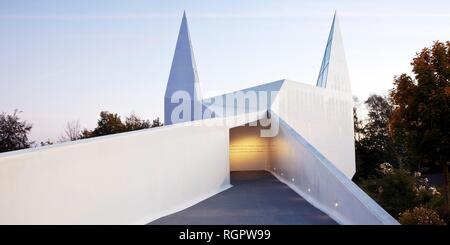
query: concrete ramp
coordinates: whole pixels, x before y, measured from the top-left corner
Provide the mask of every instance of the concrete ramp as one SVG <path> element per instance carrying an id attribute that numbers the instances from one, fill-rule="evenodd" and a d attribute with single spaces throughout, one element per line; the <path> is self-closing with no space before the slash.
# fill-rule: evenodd
<path id="1" fill-rule="evenodd" d="M 244 171 L 242 172 L 231 172 L 231 183 L 233 187 L 209 198 L 193 206 L 181 211 L 161 218 L 150 223 L 150 225 L 265 225 L 270 224 L 279 225 L 287 224 L 324 225 L 336 224 L 336 222 L 327 215 L 313 206 L 286 185 L 282 183 L 269 172 L 265 171 Z"/>

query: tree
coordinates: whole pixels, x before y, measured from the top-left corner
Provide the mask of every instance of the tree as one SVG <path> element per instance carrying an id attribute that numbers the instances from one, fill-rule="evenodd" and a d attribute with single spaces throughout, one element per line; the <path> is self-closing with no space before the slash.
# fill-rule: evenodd
<path id="1" fill-rule="evenodd" d="M 163 126 L 163 122 L 162 124 L 159 118 L 160 117 L 157 117 L 157 118 L 153 120 L 151 127 L 151 128 Z"/>
<path id="2" fill-rule="evenodd" d="M 438 214 L 435 210 L 423 207 L 415 207 L 414 209 L 405 211 L 400 214 L 399 221 L 402 225 L 445 225 L 446 223 L 440 218 Z"/>
<path id="3" fill-rule="evenodd" d="M 397 151 L 389 132 L 389 120 L 393 110 L 393 107 L 385 96 L 375 95 L 371 95 L 365 102 L 368 109 L 367 123 L 364 127 L 364 131 L 365 137 L 363 141 L 367 148 L 373 153 L 373 157 L 376 157 L 377 165 L 384 162 L 388 162 L 397 167 L 398 163 L 397 158 Z"/>
<path id="4" fill-rule="evenodd" d="M 73 141 L 77 140 L 82 138 L 83 134 L 82 133 L 81 127 L 79 123 L 79 121 L 71 121 L 67 123 L 63 133 L 59 140 L 60 142 Z"/>
<path id="5" fill-rule="evenodd" d="M 450 44 L 449 40 L 444 43 L 437 41 L 431 47 L 423 49 L 413 60 L 411 64 L 413 68 L 414 77 L 405 74 L 395 77 L 394 82 L 394 89 L 391 90 L 390 95 L 394 105 L 394 109 L 391 117 L 390 124 L 391 131 L 397 142 L 404 143 L 412 157 L 421 164 L 426 165 L 436 164 L 442 168 L 444 184 L 444 213 L 448 215 L 449 203 L 448 168 L 450 161 Z"/>
<path id="6" fill-rule="evenodd" d="M 96 137 L 96 135 L 93 135 L 93 132 L 85 128 L 84 128 L 81 134 L 81 138 L 83 139 L 87 138 Z"/>
<path id="7" fill-rule="evenodd" d="M 85 129 L 82 134 L 83 138 L 87 138 L 100 136 L 114 134 L 124 132 L 126 131 L 126 127 L 125 127 L 117 113 L 111 113 L 107 111 L 103 111 L 101 112 L 100 113 L 100 118 L 97 123 L 97 127 L 92 131 Z"/>
<path id="8" fill-rule="evenodd" d="M 365 159 L 367 155 L 366 150 L 362 143 L 362 139 L 364 136 L 364 128 L 362 120 L 360 120 L 358 114 L 358 110 L 360 107 L 360 103 L 358 97 L 353 97 L 354 104 L 353 109 L 354 136 L 355 148 L 356 172 L 354 176 L 354 180 L 358 180 L 362 177 L 366 177 L 370 174 L 366 166 Z"/>
<path id="9" fill-rule="evenodd" d="M 100 136 L 118 133 L 137 130 L 149 128 L 158 127 L 163 125 L 160 121 L 159 117 L 154 120 L 150 125 L 150 121 L 141 119 L 133 113 L 125 119 L 125 123 L 122 123 L 120 116 L 116 113 L 111 113 L 107 111 L 102 111 L 100 114 L 100 118 L 97 123 L 97 127 L 91 131 L 85 128 L 82 132 L 78 131 L 80 126 L 76 123 L 77 127 L 68 124 L 67 128 L 70 128 L 69 132 L 76 131 L 74 132 L 80 132 L 81 138 L 87 138 Z M 71 130 L 75 128 L 78 130 Z"/>
<path id="10" fill-rule="evenodd" d="M 391 164 L 385 163 L 380 165 L 381 170 L 383 166 L 388 166 L 389 172 L 380 173 L 380 177 L 375 178 L 371 177 L 361 182 L 361 187 L 373 198 L 388 212 L 395 218 L 403 211 L 414 207 L 418 205 L 418 202 L 415 190 L 415 178 L 407 170 L 391 168 Z"/>
<path id="11" fill-rule="evenodd" d="M 42 146 L 53 145 L 54 143 L 49 139 L 45 140 L 47 141 L 42 141 L 40 142 L 40 146 Z"/>
<path id="12" fill-rule="evenodd" d="M 362 188 L 388 212 L 394 217 L 398 217 L 401 212 L 418 207 L 424 207 L 432 209 L 435 209 L 437 204 L 441 202 L 442 198 L 441 194 L 436 187 L 429 183 L 428 179 L 422 177 L 421 172 L 414 172 L 401 168 L 395 168 L 387 162 L 379 165 L 377 170 L 378 174 L 376 177 L 372 176 L 363 180 L 359 183 Z"/>
<path id="13" fill-rule="evenodd" d="M 389 133 L 388 124 L 393 108 L 386 97 L 378 95 L 371 95 L 364 103 L 368 110 L 367 118 L 364 124 L 358 119 L 356 106 L 354 110 L 355 144 L 357 167 L 356 179 L 362 177 L 367 178 L 368 176 L 376 174 L 376 169 L 381 163 L 388 162 L 396 166 L 398 165 L 398 157 L 395 145 Z"/>
<path id="14" fill-rule="evenodd" d="M 355 143 L 360 141 L 362 138 L 364 134 L 364 129 L 362 121 L 359 119 L 358 112 L 359 106 L 360 108 L 360 103 L 359 99 L 355 96 L 353 98 L 354 105 L 353 108 L 353 115 L 354 133 L 354 137 Z"/>
<path id="15" fill-rule="evenodd" d="M 28 148 L 34 143 L 28 140 L 28 133 L 32 130 L 32 125 L 27 123 L 26 121 L 21 121 L 18 115 L 20 112 L 16 109 L 13 114 L 9 115 L 5 113 L 0 113 L 0 152 L 4 152 L 18 150 Z"/>
<path id="16" fill-rule="evenodd" d="M 149 128 L 151 127 L 149 120 L 143 120 L 141 119 L 133 113 L 128 117 L 127 117 L 125 121 L 125 125 L 126 131 L 131 131 Z"/>

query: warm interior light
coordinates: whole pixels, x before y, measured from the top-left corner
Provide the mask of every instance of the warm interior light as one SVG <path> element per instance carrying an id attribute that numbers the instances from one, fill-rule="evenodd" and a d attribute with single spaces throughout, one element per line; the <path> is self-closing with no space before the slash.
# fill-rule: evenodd
<path id="1" fill-rule="evenodd" d="M 260 137 L 260 127 L 255 127 L 246 125 L 230 129 L 229 155 L 230 161 L 230 169 L 235 171 L 256 170 L 265 169 L 265 163 L 267 162 L 268 150 L 268 146 L 269 142 L 268 138 Z"/>

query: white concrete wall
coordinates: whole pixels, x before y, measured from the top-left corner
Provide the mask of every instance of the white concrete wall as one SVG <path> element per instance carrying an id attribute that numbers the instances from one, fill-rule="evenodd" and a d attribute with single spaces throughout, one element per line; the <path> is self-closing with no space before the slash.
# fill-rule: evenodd
<path id="1" fill-rule="evenodd" d="M 229 187 L 229 162 L 228 155 L 229 133 L 228 128 L 217 126 L 188 126 L 189 122 L 170 126 L 85 140 L 47 147 L 0 154 L 0 224 L 142 224 L 192 205 Z"/>
<path id="2" fill-rule="evenodd" d="M 352 111 L 353 105 L 351 93 L 347 93 L 330 89 L 317 87 L 292 81 L 285 80 L 271 108 L 271 110 L 277 114 L 336 166 L 341 171 L 348 177 L 352 178 L 356 170 L 355 163 L 355 155 L 353 127 L 353 118 Z"/>
<path id="3" fill-rule="evenodd" d="M 277 137 L 271 139 L 271 151 L 268 170 L 316 207 L 320 209 L 341 224 L 399 224 L 390 215 L 365 193 L 326 158 L 285 122 L 281 120 L 280 125 L 280 131 Z"/>

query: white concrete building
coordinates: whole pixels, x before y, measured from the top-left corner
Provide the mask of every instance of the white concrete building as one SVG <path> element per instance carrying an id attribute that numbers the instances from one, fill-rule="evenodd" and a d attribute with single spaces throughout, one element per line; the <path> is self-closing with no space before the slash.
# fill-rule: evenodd
<path id="1" fill-rule="evenodd" d="M 40 148 L 0 154 L 0 224 L 144 224 L 189 207 L 230 187 L 230 171 L 266 170 L 270 172 L 315 207 L 340 224 L 399 224 L 390 215 L 350 180 L 355 172 L 355 152 L 354 148 L 351 87 L 338 18 L 334 17 L 325 51 L 316 86 L 289 80 L 281 80 L 210 98 L 202 98 L 186 16 L 183 16 L 165 96 L 165 126 L 158 128 L 95 138 Z"/>

